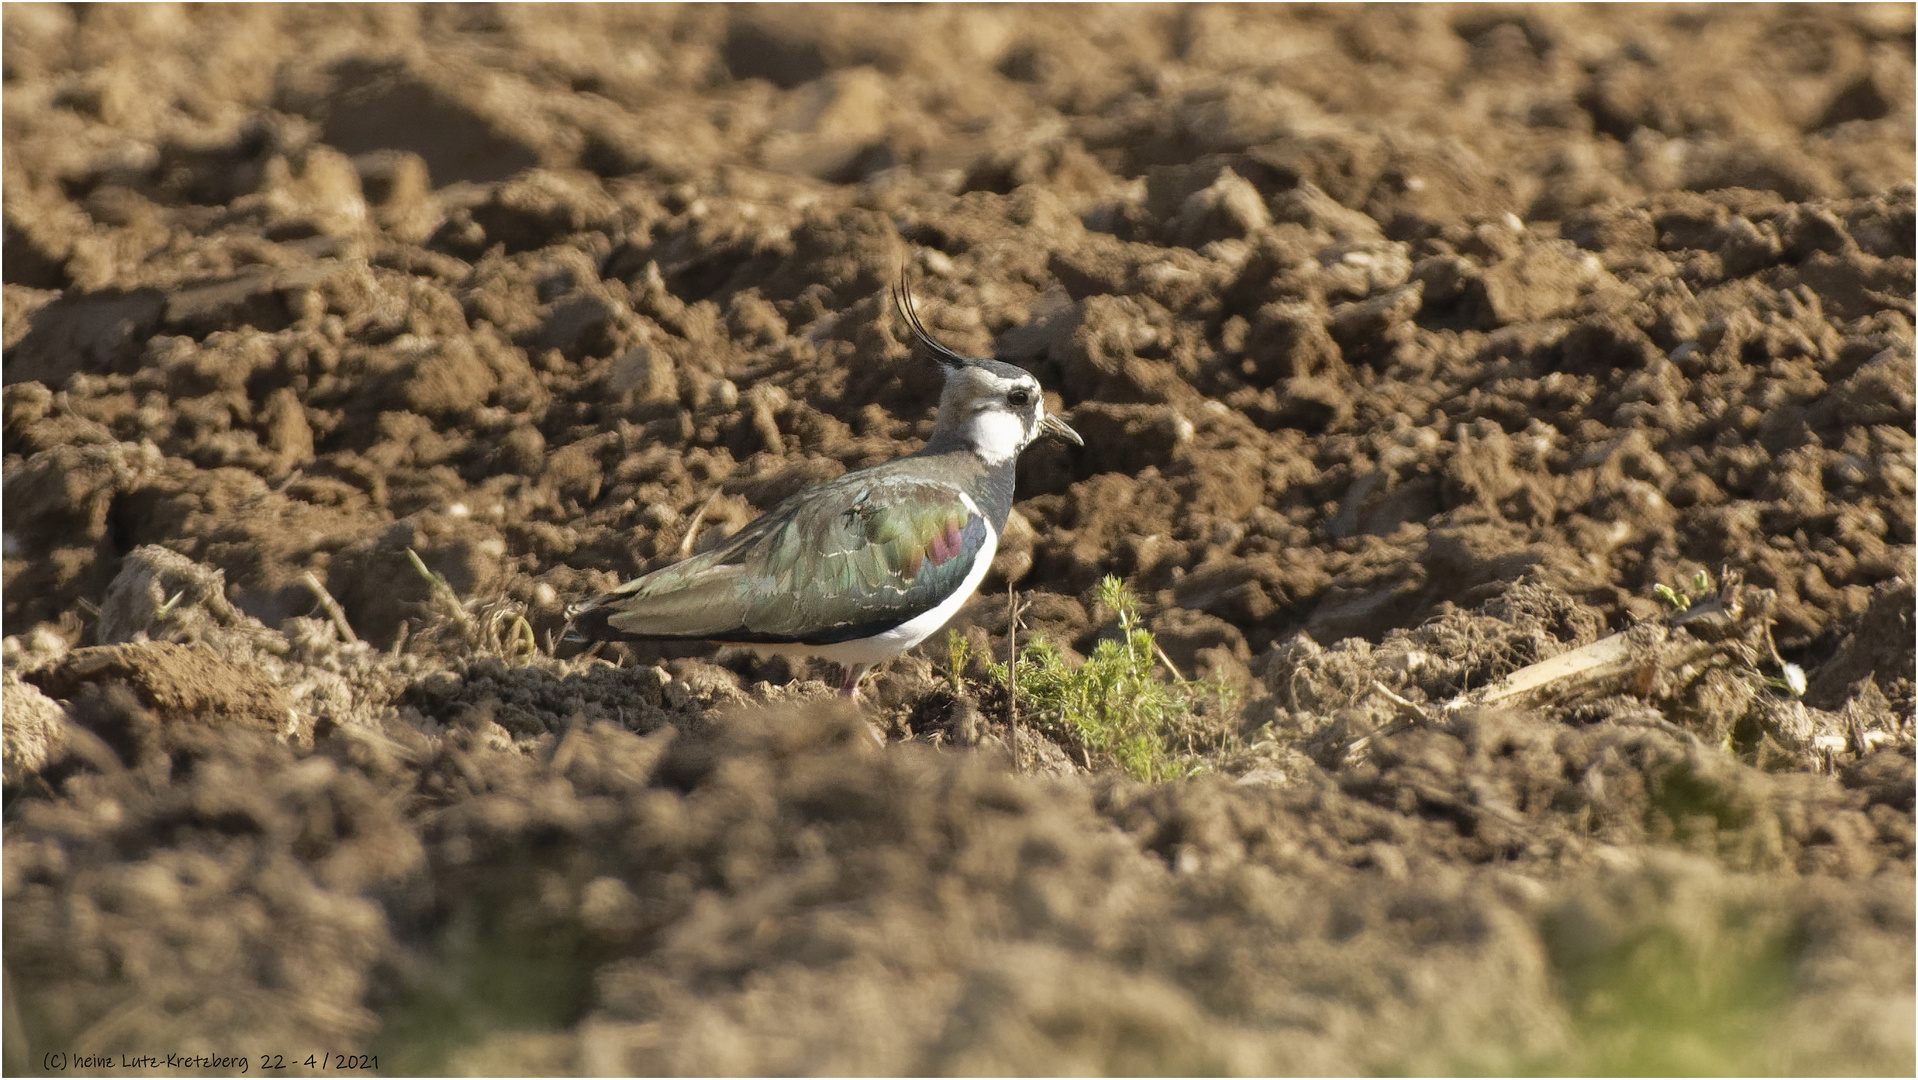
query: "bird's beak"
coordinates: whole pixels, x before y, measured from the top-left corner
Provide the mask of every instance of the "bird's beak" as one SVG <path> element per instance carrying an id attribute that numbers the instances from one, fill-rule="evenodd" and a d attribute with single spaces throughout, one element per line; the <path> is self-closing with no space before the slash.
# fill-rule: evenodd
<path id="1" fill-rule="evenodd" d="M 1041 420 L 1041 429 L 1079 446 L 1084 446 L 1083 440 L 1077 432 L 1055 414 L 1047 413 Z"/>

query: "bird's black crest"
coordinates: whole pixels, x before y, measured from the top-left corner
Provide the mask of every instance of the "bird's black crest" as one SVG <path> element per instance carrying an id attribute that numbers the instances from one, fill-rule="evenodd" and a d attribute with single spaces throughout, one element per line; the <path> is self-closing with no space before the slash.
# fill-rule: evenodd
<path id="1" fill-rule="evenodd" d="M 906 274 L 902 271 L 901 277 L 892 290 L 896 308 L 909 327 L 914 337 L 934 354 L 940 364 L 956 368 L 976 366 L 980 361 L 956 352 L 934 338 L 917 315 Z"/>

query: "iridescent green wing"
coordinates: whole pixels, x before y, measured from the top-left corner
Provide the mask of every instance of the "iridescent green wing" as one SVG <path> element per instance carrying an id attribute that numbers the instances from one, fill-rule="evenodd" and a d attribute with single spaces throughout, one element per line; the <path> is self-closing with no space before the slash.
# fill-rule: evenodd
<path id="1" fill-rule="evenodd" d="M 959 588 L 992 538 L 992 530 L 981 513 L 961 491 L 949 484 L 906 477 L 880 477 L 832 492 L 830 497 L 808 500 L 779 531 L 758 543 L 747 562 L 749 583 L 755 594 L 742 629 L 754 636 L 738 640 L 792 640 L 820 644 L 872 636 L 931 610 Z"/>
<path id="2" fill-rule="evenodd" d="M 894 475 L 855 473 L 795 496 L 715 550 L 629 583 L 595 603 L 610 610 L 599 620 L 618 637 L 693 637 L 724 641 L 823 644 L 871 636 L 933 609 L 960 586 L 994 536 L 988 521 L 958 487 L 941 482 Z"/>

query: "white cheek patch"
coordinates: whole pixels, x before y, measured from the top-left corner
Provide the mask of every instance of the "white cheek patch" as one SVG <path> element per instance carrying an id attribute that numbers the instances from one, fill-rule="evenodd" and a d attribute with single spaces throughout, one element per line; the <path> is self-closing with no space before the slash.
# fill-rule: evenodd
<path id="1" fill-rule="evenodd" d="M 970 441 L 975 451 L 987 464 L 996 466 L 1015 457 L 1026 444 L 1027 433 L 1023 421 L 1017 416 L 1002 410 L 989 409 L 974 414 L 971 424 Z"/>

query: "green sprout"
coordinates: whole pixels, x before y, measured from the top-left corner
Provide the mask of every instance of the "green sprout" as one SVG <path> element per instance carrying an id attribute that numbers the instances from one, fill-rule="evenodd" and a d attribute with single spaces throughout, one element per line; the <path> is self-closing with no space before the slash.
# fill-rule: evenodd
<path id="1" fill-rule="evenodd" d="M 184 590 L 176 592 L 173 596 L 165 601 L 156 611 L 155 622 L 165 622 L 183 599 L 184 595 Z"/>
<path id="2" fill-rule="evenodd" d="M 416 551 L 409 546 L 406 553 L 415 571 L 428 585 L 432 593 L 454 620 L 463 627 L 470 624 L 471 618 L 457 594 L 442 576 L 428 568 Z"/>
<path id="3" fill-rule="evenodd" d="M 957 630 L 950 630 L 947 637 L 947 674 L 953 693 L 962 698 L 965 694 L 964 677 L 971 654 L 971 646 L 969 640 Z"/>
<path id="4" fill-rule="evenodd" d="M 1662 583 L 1654 584 L 1653 593 L 1675 610 L 1681 612 L 1688 610 L 1691 603 L 1690 597 L 1686 594 L 1678 591 Z"/>
<path id="5" fill-rule="evenodd" d="M 1682 591 L 1661 583 L 1653 585 L 1653 593 L 1677 612 L 1687 611 L 1693 604 L 1716 592 L 1716 586 L 1709 572 L 1701 569 L 1692 578 Z"/>

